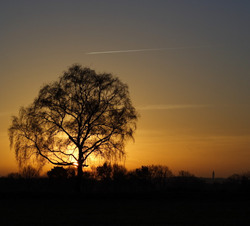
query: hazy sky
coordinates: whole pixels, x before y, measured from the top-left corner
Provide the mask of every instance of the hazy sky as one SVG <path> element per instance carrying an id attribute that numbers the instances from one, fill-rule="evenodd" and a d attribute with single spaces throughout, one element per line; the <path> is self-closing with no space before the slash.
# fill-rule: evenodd
<path id="1" fill-rule="evenodd" d="M 54 81 L 74 62 L 93 68 L 98 72 L 111 72 L 129 85 L 131 97 L 141 116 L 139 121 L 134 143 L 128 143 L 126 165 L 129 169 L 150 164 L 163 164 L 169 166 L 175 173 L 182 169 L 188 170 L 198 176 L 210 176 L 214 169 L 216 176 L 228 176 L 234 173 L 240 173 L 250 170 L 250 5 L 250 1 L 211 0 L 181 1 L 154 0 L 108 1 L 67 1 L 61 0 L 45 1 L 6 0 L 0 2 L 0 153 L 0 176 L 17 170 L 14 153 L 9 147 L 7 130 L 11 122 L 11 115 L 16 115 L 20 107 L 31 103 L 44 83 Z"/>

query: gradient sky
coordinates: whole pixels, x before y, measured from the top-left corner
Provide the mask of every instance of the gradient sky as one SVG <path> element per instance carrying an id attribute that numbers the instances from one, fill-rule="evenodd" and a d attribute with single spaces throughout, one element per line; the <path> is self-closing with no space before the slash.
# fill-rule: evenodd
<path id="1" fill-rule="evenodd" d="M 211 176 L 213 169 L 218 177 L 226 177 L 234 173 L 240 173 L 250 170 L 250 5 L 250 1 L 212 0 L 206 1 L 200 0 L 192 1 L 142 0 L 120 1 L 114 0 L 68 1 L 60 0 L 46 1 L 7 0 L 0 2 L 0 149 L 0 176 L 18 170 L 14 155 L 14 150 L 10 150 L 7 130 L 11 122 L 11 115 L 16 115 L 20 107 L 31 103 L 44 83 L 54 81 L 74 62 L 93 68 L 98 72 L 111 72 L 129 85 L 132 100 L 141 115 L 135 137 L 135 143 L 131 142 L 126 145 L 127 154 L 126 167 L 130 169 L 150 164 L 161 164 L 169 166 L 172 171 L 187 170 L 198 176 Z"/>

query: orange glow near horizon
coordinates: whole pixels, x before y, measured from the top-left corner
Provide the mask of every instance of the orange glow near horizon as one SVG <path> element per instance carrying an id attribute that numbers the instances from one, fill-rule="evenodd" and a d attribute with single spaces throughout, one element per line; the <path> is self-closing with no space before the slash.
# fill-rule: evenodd
<path id="1" fill-rule="evenodd" d="M 181 170 L 187 170 L 198 176 L 210 177 L 212 172 L 215 171 L 217 177 L 227 177 L 235 173 L 241 173 L 249 171 L 248 159 L 250 158 L 249 150 L 250 144 L 250 136 L 244 135 L 221 135 L 213 136 L 208 134 L 195 132 L 198 128 L 193 128 L 193 133 L 189 132 L 191 127 L 188 125 L 188 131 L 177 129 L 176 125 L 167 122 L 168 119 L 173 120 L 172 114 L 177 115 L 177 112 L 171 112 L 165 111 L 165 113 L 158 114 L 158 118 L 153 118 L 149 119 L 144 112 L 140 112 L 141 116 L 139 120 L 138 129 L 135 134 L 135 142 L 129 141 L 126 146 L 126 151 L 127 155 L 125 163 L 125 167 L 129 170 L 141 167 L 143 165 L 166 165 L 176 174 Z M 9 151 L 9 143 L 6 131 L 0 138 L 2 153 L 0 161 L 0 176 L 5 175 L 9 173 L 18 171 L 14 155 L 14 150 Z M 86 170 L 91 169 L 91 167 L 101 165 L 104 161 L 98 158 L 96 160 L 93 155 L 87 161 L 88 166 Z M 168 124 L 169 129 L 161 130 L 157 130 L 158 123 L 165 118 L 164 124 Z M 53 166 L 49 164 L 44 168 L 44 172 Z M 145 121 L 149 121 L 145 125 Z M 74 165 L 77 166 L 77 161 Z M 6 122 L 6 126 L 9 124 Z"/>

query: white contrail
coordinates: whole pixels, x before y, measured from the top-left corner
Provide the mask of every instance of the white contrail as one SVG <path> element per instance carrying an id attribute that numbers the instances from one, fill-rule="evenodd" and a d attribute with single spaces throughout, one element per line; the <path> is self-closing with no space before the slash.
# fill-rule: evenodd
<path id="1" fill-rule="evenodd" d="M 181 109 L 198 108 L 202 108 L 211 107 L 211 105 L 146 105 L 148 106 L 143 106 L 136 108 L 139 110 L 166 110 Z"/>
<path id="2" fill-rule="evenodd" d="M 91 52 L 85 53 L 88 55 L 104 54 L 108 54 L 123 53 L 129 53 L 138 52 L 155 51 L 160 51 L 169 50 L 188 49 L 201 48 L 205 48 L 208 46 L 191 46 L 187 47 L 179 47 L 163 48 L 159 48 L 143 49 L 137 49 L 123 50 L 119 50 L 105 51 Z"/>

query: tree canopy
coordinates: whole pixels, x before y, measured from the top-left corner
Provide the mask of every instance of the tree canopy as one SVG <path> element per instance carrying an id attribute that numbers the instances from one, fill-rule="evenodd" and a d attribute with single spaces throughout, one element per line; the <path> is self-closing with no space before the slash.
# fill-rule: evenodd
<path id="1" fill-rule="evenodd" d="M 133 137 L 138 116 L 136 110 L 133 106 L 129 95 L 128 86 L 120 81 L 118 78 L 108 73 L 97 73 L 93 70 L 79 65 L 73 65 L 56 81 L 43 86 L 32 104 L 27 107 L 21 107 L 18 116 L 13 116 L 11 125 L 9 129 L 9 136 L 11 147 L 14 147 L 16 157 L 20 165 L 24 164 L 28 160 L 34 158 L 41 161 L 46 160 L 55 165 L 64 166 L 77 165 L 78 169 L 78 176 L 82 176 L 82 167 L 86 165 L 86 162 L 89 156 L 99 156 L 107 158 L 114 157 L 121 157 L 125 155 L 124 146 L 126 140 Z"/>

